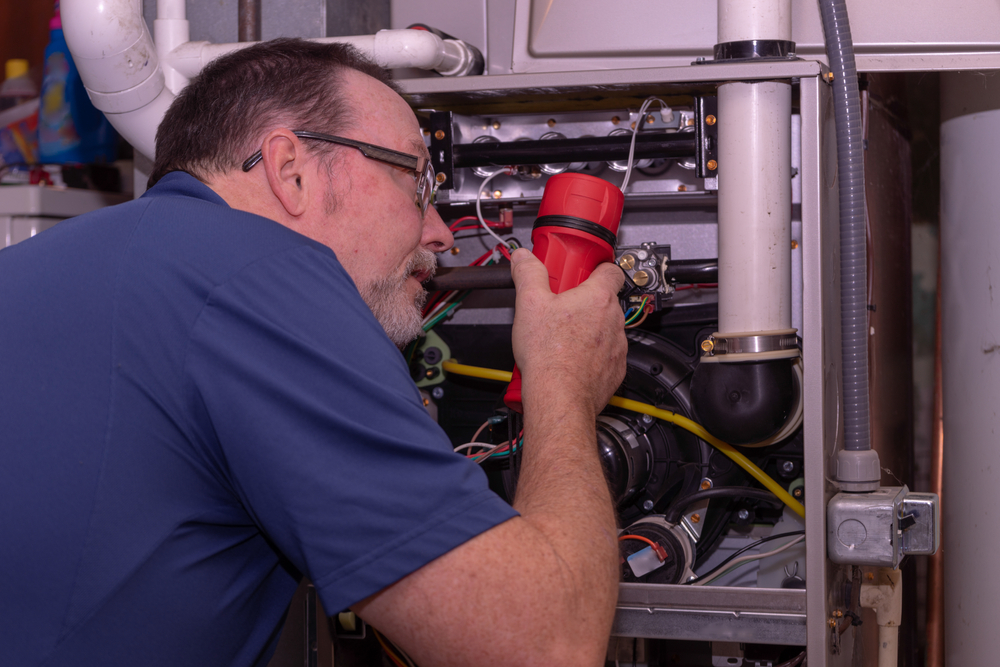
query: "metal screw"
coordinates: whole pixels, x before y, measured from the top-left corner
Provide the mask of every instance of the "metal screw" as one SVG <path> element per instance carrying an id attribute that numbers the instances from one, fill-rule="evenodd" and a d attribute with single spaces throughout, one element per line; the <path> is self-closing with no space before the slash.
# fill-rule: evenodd
<path id="1" fill-rule="evenodd" d="M 700 514 L 695 513 L 697 514 L 693 514 L 690 518 L 690 521 L 695 524 L 699 523 L 701 518 Z"/>
<path id="2" fill-rule="evenodd" d="M 688 118 L 686 121 L 686 125 L 688 126 L 692 126 L 695 124 L 695 120 L 692 118 Z"/>
<path id="3" fill-rule="evenodd" d="M 456 246 L 453 246 L 450 251 L 452 255 L 456 255 L 460 253 L 460 248 Z"/>
<path id="4" fill-rule="evenodd" d="M 501 128 L 501 124 L 499 121 L 495 121 L 491 124 L 494 130 L 498 130 Z"/>
<path id="5" fill-rule="evenodd" d="M 701 349 L 705 352 L 711 352 L 714 348 L 714 342 L 711 338 L 703 340 L 701 344 Z"/>
<path id="6" fill-rule="evenodd" d="M 650 277 L 648 273 L 644 270 L 640 270 L 635 273 L 632 278 L 634 283 L 638 286 L 641 287 L 645 286 L 650 281 Z"/>
<path id="7" fill-rule="evenodd" d="M 796 499 L 801 498 L 803 494 L 803 490 L 802 487 L 797 487 L 797 488 L 793 490 L 792 494 Z"/>
<path id="8" fill-rule="evenodd" d="M 786 473 L 791 473 L 794 471 L 795 465 L 793 461 L 789 460 L 782 461 L 781 467 L 782 471 Z"/>
<path id="9" fill-rule="evenodd" d="M 495 190 L 492 194 L 493 198 L 496 199 L 500 199 L 502 196 L 502 191 L 500 190 Z"/>
<path id="10" fill-rule="evenodd" d="M 630 254 L 625 254 L 619 259 L 618 263 L 621 268 L 625 270 L 630 270 L 634 267 L 635 263 L 635 257 Z"/>
<path id="11" fill-rule="evenodd" d="M 437 130 L 434 134 L 434 138 L 439 141 L 444 139 L 445 137 L 445 132 L 442 130 Z"/>
<path id="12" fill-rule="evenodd" d="M 647 117 L 646 122 L 648 124 L 652 124 L 655 122 L 655 118 L 653 114 L 649 114 Z"/>
<path id="13" fill-rule="evenodd" d="M 713 481 L 708 478 L 703 478 L 700 484 L 700 489 L 705 490 L 709 489 L 713 487 Z"/>
<path id="14" fill-rule="evenodd" d="M 645 414 L 643 414 L 641 418 L 642 422 L 646 424 L 651 424 L 654 420 L 654 419 L 651 415 Z"/>
<path id="15" fill-rule="evenodd" d="M 793 239 L 791 242 L 791 249 L 796 250 L 799 246 L 799 245 L 798 241 Z"/>
<path id="16" fill-rule="evenodd" d="M 833 72 L 827 72 L 825 76 L 825 77 L 827 81 L 832 83 L 834 80 L 835 76 Z"/>
<path id="17" fill-rule="evenodd" d="M 438 386 L 433 388 L 431 394 L 434 399 L 438 400 L 442 399 L 444 395 L 444 391 L 442 387 Z"/>
<path id="18" fill-rule="evenodd" d="M 682 184 L 678 186 L 677 191 L 682 192 L 686 192 L 687 190 L 687 186 L 683 184 Z"/>
<path id="19" fill-rule="evenodd" d="M 716 117 L 714 115 L 708 114 L 705 119 L 705 123 L 710 126 L 715 125 L 717 121 Z"/>
<path id="20" fill-rule="evenodd" d="M 436 174 L 435 179 L 438 184 L 442 184 L 446 181 L 447 177 L 445 173 L 441 172 L 440 172 Z"/>
<path id="21" fill-rule="evenodd" d="M 706 165 L 709 170 L 713 171 L 717 169 L 718 165 L 717 161 L 713 159 L 714 160 L 709 160 Z"/>
<path id="22" fill-rule="evenodd" d="M 613 116 L 611 120 L 612 124 L 617 125 L 621 122 L 619 116 Z"/>
<path id="23" fill-rule="evenodd" d="M 423 398 L 423 404 L 425 407 L 429 405 L 430 401 L 428 398 Z"/>
<path id="24" fill-rule="evenodd" d="M 837 624 L 837 623 L 836 619 L 832 618 L 828 619 L 828 624 L 831 629 L 836 628 Z"/>
<path id="25" fill-rule="evenodd" d="M 554 119 L 549 118 L 547 122 L 548 127 L 554 127 L 557 123 L 558 122 Z"/>
<path id="26" fill-rule="evenodd" d="M 837 610 L 833 612 L 833 616 L 836 618 L 842 618 L 843 616 L 843 612 L 839 610 Z"/>
<path id="27" fill-rule="evenodd" d="M 653 510 L 654 504 L 652 500 L 647 499 L 642 503 L 643 510 L 648 512 Z"/>
<path id="28" fill-rule="evenodd" d="M 639 260 L 646 260 L 649 255 L 647 251 L 643 249 L 638 251 L 637 254 Z"/>
<path id="29" fill-rule="evenodd" d="M 743 521 L 747 521 L 750 517 L 750 512 L 746 509 L 740 509 L 737 514 L 738 520 Z"/>

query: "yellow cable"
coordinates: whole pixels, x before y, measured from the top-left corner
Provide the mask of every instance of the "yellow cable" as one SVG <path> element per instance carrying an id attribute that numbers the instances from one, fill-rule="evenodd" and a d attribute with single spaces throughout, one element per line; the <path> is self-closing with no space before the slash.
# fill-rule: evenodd
<path id="1" fill-rule="evenodd" d="M 513 374 L 510 372 L 493 369 L 464 365 L 450 360 L 444 361 L 442 365 L 445 371 L 455 374 L 503 382 L 510 382 Z"/>
<path id="2" fill-rule="evenodd" d="M 609 404 L 630 411 L 649 415 L 676 425 L 690 432 L 707 442 L 727 456 L 773 493 L 793 511 L 801 517 L 805 518 L 804 507 L 781 486 L 751 461 L 731 446 L 708 433 L 701 425 L 687 418 L 667 410 L 660 409 L 651 405 L 613 395 Z M 511 380 L 511 373 L 503 371 L 459 364 L 452 361 L 445 361 L 442 366 L 446 372 L 485 379 L 507 382 Z"/>

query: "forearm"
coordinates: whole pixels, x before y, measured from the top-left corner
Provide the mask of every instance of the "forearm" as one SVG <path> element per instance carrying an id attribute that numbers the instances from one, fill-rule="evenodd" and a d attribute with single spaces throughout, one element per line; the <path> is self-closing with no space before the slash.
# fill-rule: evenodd
<path id="1" fill-rule="evenodd" d="M 532 402 L 530 391 L 525 396 L 525 446 L 514 505 L 525 521 L 539 532 L 553 556 L 546 561 L 559 572 L 560 585 L 549 593 L 549 622 L 560 622 L 561 630 L 575 637 L 575 642 L 593 642 L 592 650 L 603 655 L 617 599 L 618 555 L 616 522 L 609 491 L 598 455 L 594 415 L 589 406 L 556 400 L 551 394 Z"/>

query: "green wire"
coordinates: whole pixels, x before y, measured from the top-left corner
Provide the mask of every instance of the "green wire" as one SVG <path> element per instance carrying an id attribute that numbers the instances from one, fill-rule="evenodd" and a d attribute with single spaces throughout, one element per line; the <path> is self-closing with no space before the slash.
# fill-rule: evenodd
<path id="1" fill-rule="evenodd" d="M 648 301 L 648 297 L 644 297 L 643 300 L 636 309 L 635 313 L 627 317 L 625 324 L 627 326 L 637 321 L 643 312 L 646 305 Z"/>

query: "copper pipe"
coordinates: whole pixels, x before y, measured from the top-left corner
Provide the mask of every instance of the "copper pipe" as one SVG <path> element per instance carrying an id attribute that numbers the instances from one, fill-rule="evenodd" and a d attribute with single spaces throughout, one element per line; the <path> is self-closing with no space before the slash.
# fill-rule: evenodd
<path id="1" fill-rule="evenodd" d="M 943 419 L 942 337 L 941 285 L 940 245 L 939 247 L 935 325 L 933 419 L 931 438 L 931 456 L 930 491 L 936 493 L 943 503 Z M 944 540 L 942 539 L 940 549 L 929 559 L 927 581 L 927 605 L 926 610 L 927 648 L 926 667 L 944 667 L 944 573 L 943 564 Z"/>
<path id="2" fill-rule="evenodd" d="M 238 41 L 243 42 L 255 42 L 261 40 L 261 0 L 239 0 L 238 5 Z"/>

